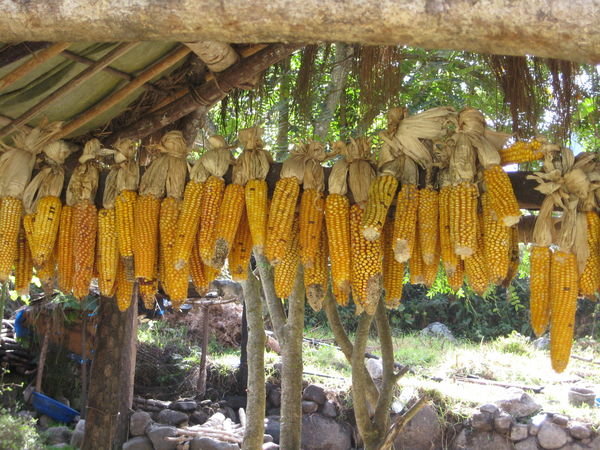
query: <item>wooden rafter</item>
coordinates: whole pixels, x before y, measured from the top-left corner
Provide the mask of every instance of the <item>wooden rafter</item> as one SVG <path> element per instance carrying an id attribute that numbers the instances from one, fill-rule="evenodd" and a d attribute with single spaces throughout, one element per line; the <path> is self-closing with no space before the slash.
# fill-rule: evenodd
<path id="1" fill-rule="evenodd" d="M 81 85 L 121 56 L 128 52 L 138 45 L 137 43 L 125 43 L 118 46 L 97 61 L 68 82 L 15 119 L 10 123 L 0 130 L 0 139 L 8 134 L 17 127 L 21 126 L 41 112 L 52 103 L 60 98 L 70 91 Z"/>

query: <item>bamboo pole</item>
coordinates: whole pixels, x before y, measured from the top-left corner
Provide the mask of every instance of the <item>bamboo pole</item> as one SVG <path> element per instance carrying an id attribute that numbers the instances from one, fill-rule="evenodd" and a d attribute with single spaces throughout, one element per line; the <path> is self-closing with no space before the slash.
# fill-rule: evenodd
<path id="1" fill-rule="evenodd" d="M 111 63 L 134 48 L 139 43 L 126 43 L 118 46 L 96 62 L 58 89 L 15 119 L 9 124 L 0 129 L 0 139 L 8 134 L 17 127 L 22 125 L 45 109 L 49 105 L 70 91 L 80 86 L 96 74 L 101 71 Z"/>
<path id="2" fill-rule="evenodd" d="M 81 114 L 79 117 L 65 125 L 62 130 L 55 138 L 59 139 L 69 135 L 86 124 L 98 115 L 103 113 L 124 99 L 137 89 L 175 64 L 191 52 L 189 48 L 182 46 L 170 52 L 167 56 L 144 71 L 131 82 L 126 85 L 118 91 L 102 100 L 96 105 Z"/>
<path id="3" fill-rule="evenodd" d="M 27 61 L 4 76 L 0 81 L 0 91 L 7 88 L 14 83 L 25 76 L 37 67 L 53 57 L 59 54 L 68 47 L 71 43 L 56 43 L 34 55 Z"/>

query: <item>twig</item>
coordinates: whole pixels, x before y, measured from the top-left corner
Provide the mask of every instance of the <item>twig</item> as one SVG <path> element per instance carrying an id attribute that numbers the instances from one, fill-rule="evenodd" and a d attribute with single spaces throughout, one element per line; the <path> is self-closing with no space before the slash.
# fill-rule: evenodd
<path id="1" fill-rule="evenodd" d="M 316 376 L 321 377 L 334 379 L 347 380 L 347 378 L 345 377 L 334 376 L 330 375 L 317 373 L 313 372 L 303 371 L 302 373 L 305 375 Z"/>
<path id="2" fill-rule="evenodd" d="M 587 358 L 575 355 L 571 355 L 571 358 L 585 362 L 592 363 L 590 364 L 600 365 L 600 361 L 596 361 L 592 359 L 594 358 Z"/>
<path id="3" fill-rule="evenodd" d="M 500 382 L 495 381 L 476 378 L 456 377 L 456 381 L 463 382 L 485 385 L 488 385 L 501 387 L 510 388 L 512 387 L 531 391 L 535 393 L 540 393 L 544 388 L 544 386 L 538 386 L 538 387 L 526 385 Z"/>
<path id="4" fill-rule="evenodd" d="M 417 413 L 424 407 L 427 401 L 427 397 L 421 397 L 410 409 L 400 416 L 396 418 L 394 422 L 390 428 L 382 445 L 381 444 L 380 450 L 390 450 L 394 448 L 393 444 L 395 440 L 398 435 L 402 430 L 406 424 L 412 420 Z"/>

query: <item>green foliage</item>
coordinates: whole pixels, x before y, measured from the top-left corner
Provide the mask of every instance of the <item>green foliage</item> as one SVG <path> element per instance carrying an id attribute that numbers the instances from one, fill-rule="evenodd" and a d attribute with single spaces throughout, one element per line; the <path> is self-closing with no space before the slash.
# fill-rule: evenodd
<path id="1" fill-rule="evenodd" d="M 515 331 L 506 336 L 500 337 L 494 343 L 498 350 L 502 352 L 517 355 L 527 355 L 531 353 L 530 341 L 528 337 L 522 335 Z"/>
<path id="2" fill-rule="evenodd" d="M 6 450 L 32 450 L 43 449 L 44 447 L 35 427 L 35 420 L 31 418 L 14 416 L 4 409 L 0 409 L 0 428 L 2 431 L 0 434 L 0 448 Z"/>

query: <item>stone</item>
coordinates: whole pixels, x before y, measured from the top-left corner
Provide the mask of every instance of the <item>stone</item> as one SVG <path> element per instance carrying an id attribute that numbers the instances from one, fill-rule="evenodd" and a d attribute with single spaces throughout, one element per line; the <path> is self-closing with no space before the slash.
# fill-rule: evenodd
<path id="1" fill-rule="evenodd" d="M 69 427 L 65 426 L 49 427 L 45 432 L 46 438 L 46 443 L 49 445 L 54 445 L 62 443 L 69 443 L 72 435 L 72 431 Z"/>
<path id="2" fill-rule="evenodd" d="M 22 410 L 17 412 L 17 416 L 22 418 L 29 419 L 33 419 L 35 416 L 34 412 L 26 410 Z"/>
<path id="3" fill-rule="evenodd" d="M 512 450 L 514 447 L 511 441 L 504 436 L 497 433 L 484 431 L 471 430 L 464 428 L 459 434 L 452 445 L 451 449 L 456 450 Z M 423 450 L 432 448 L 428 446 L 429 447 L 421 447 Z"/>
<path id="4" fill-rule="evenodd" d="M 561 414 L 554 414 L 552 417 L 552 422 L 562 427 L 566 427 L 570 419 L 566 416 Z"/>
<path id="5" fill-rule="evenodd" d="M 218 440 L 206 437 L 196 437 L 190 441 L 190 445 L 189 450 L 239 450 L 239 445 L 232 443 L 223 442 Z"/>
<path id="6" fill-rule="evenodd" d="M 600 435 L 598 435 L 588 444 L 589 448 L 596 449 L 600 449 Z"/>
<path id="7" fill-rule="evenodd" d="M 318 385 L 314 384 L 309 384 L 304 390 L 303 394 L 302 399 L 315 402 L 320 405 L 324 404 L 327 399 L 325 393 L 324 388 Z"/>
<path id="8" fill-rule="evenodd" d="M 302 403 L 302 413 L 305 414 L 311 414 L 316 412 L 319 408 L 319 404 L 313 401 L 309 401 L 303 400 Z"/>
<path id="9" fill-rule="evenodd" d="M 189 423 L 192 425 L 201 425 L 205 423 L 208 419 L 208 414 L 203 410 L 198 410 L 196 411 L 190 415 L 189 419 Z"/>
<path id="10" fill-rule="evenodd" d="M 276 408 L 280 407 L 281 403 L 281 389 L 280 387 L 276 387 L 274 386 L 269 390 L 267 400 L 272 407 Z"/>
<path id="11" fill-rule="evenodd" d="M 406 424 L 402 431 L 397 437 L 394 442 L 396 450 L 404 449 L 405 450 L 428 450 L 432 448 L 437 448 L 441 447 L 440 443 L 442 434 L 442 427 L 437 413 L 434 407 L 426 404 L 415 416 L 411 421 Z"/>
<path id="12" fill-rule="evenodd" d="M 170 425 L 178 427 L 179 426 L 184 426 L 189 420 L 188 415 L 182 412 L 169 409 L 165 409 L 160 411 L 157 417 L 157 421 L 162 424 Z"/>
<path id="13" fill-rule="evenodd" d="M 263 444 L 262 449 L 263 450 L 275 450 L 280 448 L 280 446 L 279 445 L 272 442 L 270 442 Z"/>
<path id="14" fill-rule="evenodd" d="M 154 450 L 152 443 L 147 436 L 137 436 L 126 441 L 123 445 L 122 450 Z"/>
<path id="15" fill-rule="evenodd" d="M 553 449 L 557 449 L 561 447 L 567 443 L 567 434 L 563 428 L 551 422 L 547 421 L 542 424 L 542 425 L 537 435 L 537 437 L 539 444 L 542 448 L 550 450 Z"/>
<path id="16" fill-rule="evenodd" d="M 574 421 L 569 424 L 568 429 L 569 433 L 575 438 L 580 440 L 589 438 L 591 435 L 591 430 L 586 424 L 579 422 Z"/>
<path id="17" fill-rule="evenodd" d="M 528 425 L 522 424 L 514 424 L 511 429 L 510 434 L 510 439 L 513 441 L 520 441 L 526 439 L 528 436 Z"/>
<path id="18" fill-rule="evenodd" d="M 540 410 L 541 406 L 530 396 L 521 389 L 509 389 L 507 398 L 495 402 L 498 407 L 515 418 L 520 418 L 529 416 Z"/>
<path id="19" fill-rule="evenodd" d="M 440 338 L 449 340 L 454 342 L 455 338 L 450 329 L 444 324 L 440 322 L 432 322 L 419 332 L 423 336 L 427 336 Z"/>
<path id="20" fill-rule="evenodd" d="M 492 415 L 496 415 L 499 411 L 499 408 L 495 405 L 491 403 L 490 403 L 482 405 L 479 409 L 481 413 L 487 413 Z"/>
<path id="21" fill-rule="evenodd" d="M 514 445 L 515 450 L 538 450 L 537 439 L 533 436 L 531 436 L 526 439 L 519 442 L 515 443 L 515 447 Z"/>
<path id="22" fill-rule="evenodd" d="M 547 414 L 543 413 L 544 414 L 539 414 L 533 417 L 529 425 L 529 434 L 536 437 L 542 425 L 548 418 Z"/>
<path id="23" fill-rule="evenodd" d="M 247 403 L 247 398 L 246 396 L 236 395 L 227 395 L 226 394 L 225 399 L 227 402 L 227 406 L 231 407 L 232 409 L 236 411 L 242 408 L 246 409 Z"/>
<path id="24" fill-rule="evenodd" d="M 38 424 L 42 429 L 46 429 L 47 428 L 51 425 L 53 421 L 49 416 L 42 414 L 38 419 Z"/>
<path id="25" fill-rule="evenodd" d="M 190 413 L 196 410 L 198 406 L 196 401 L 190 400 L 181 400 L 179 401 L 171 402 L 170 406 L 169 404 L 169 409 Z"/>
<path id="26" fill-rule="evenodd" d="M 70 444 L 72 447 L 79 448 L 82 446 L 84 438 L 85 428 L 85 419 L 80 419 L 77 423 L 71 437 Z"/>
<path id="27" fill-rule="evenodd" d="M 369 374 L 373 380 L 378 380 L 383 378 L 383 369 L 382 360 L 373 358 L 368 358 L 365 364 Z"/>
<path id="28" fill-rule="evenodd" d="M 337 414 L 337 409 L 334 403 L 330 401 L 327 401 L 322 405 L 320 413 L 325 416 L 328 417 L 333 418 L 337 417 L 338 413 Z"/>
<path id="29" fill-rule="evenodd" d="M 280 434 L 280 415 L 274 416 L 267 416 L 265 420 L 265 428 L 264 433 L 272 436 L 274 443 L 279 444 Z"/>
<path id="30" fill-rule="evenodd" d="M 175 450 L 177 446 L 177 442 L 169 441 L 165 440 L 166 437 L 173 437 L 177 435 L 176 428 L 172 426 L 153 424 L 147 431 L 147 435 L 151 441 L 153 446 L 155 450 Z"/>
<path id="31" fill-rule="evenodd" d="M 129 431 L 131 436 L 140 436 L 144 435 L 148 426 L 152 423 L 152 419 L 151 415 L 147 412 L 143 411 L 136 411 L 131 415 L 130 420 L 130 426 Z"/>
<path id="32" fill-rule="evenodd" d="M 303 450 L 347 450 L 351 448 L 351 439 L 352 433 L 349 425 L 340 423 L 332 419 L 317 413 L 309 415 L 303 415 L 302 420 L 302 430 L 301 441 Z"/>
<path id="33" fill-rule="evenodd" d="M 545 336 L 534 340 L 532 344 L 535 349 L 540 350 L 547 350 L 549 347 L 550 341 L 549 337 Z"/>
<path id="34" fill-rule="evenodd" d="M 506 434 L 510 431 L 511 425 L 513 420 L 511 416 L 507 413 L 502 412 L 494 418 L 494 429 L 500 433 Z"/>
<path id="35" fill-rule="evenodd" d="M 594 390 L 578 386 L 574 386 L 569 389 L 568 394 L 568 399 L 569 403 L 575 406 L 587 405 L 591 407 L 595 407 L 595 403 L 596 395 Z"/>
<path id="36" fill-rule="evenodd" d="M 477 413 L 472 416 L 471 420 L 471 424 L 474 429 L 482 431 L 491 431 L 493 428 L 493 421 L 489 414 L 481 413 Z"/>

